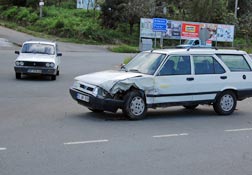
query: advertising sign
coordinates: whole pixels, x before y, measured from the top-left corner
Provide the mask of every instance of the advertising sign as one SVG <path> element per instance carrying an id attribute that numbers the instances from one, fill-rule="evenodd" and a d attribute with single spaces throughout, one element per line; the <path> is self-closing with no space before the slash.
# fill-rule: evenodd
<path id="1" fill-rule="evenodd" d="M 94 8 L 95 2 L 94 0 L 77 0 L 77 8 L 86 9 L 90 9 Z"/>
<path id="2" fill-rule="evenodd" d="M 158 32 L 166 32 L 167 28 L 167 20 L 163 18 L 153 18 L 153 28 L 152 26 L 153 31 Z"/>
<path id="3" fill-rule="evenodd" d="M 164 36 L 164 38 L 169 39 L 180 39 L 181 37 L 180 38 L 181 34 L 181 28 L 182 22 L 180 21 L 176 21 L 168 20 L 167 23 L 167 30 Z"/>
<path id="4" fill-rule="evenodd" d="M 217 41 L 226 42 L 233 42 L 234 38 L 234 25 L 223 25 L 219 24 L 217 30 Z"/>
<path id="5" fill-rule="evenodd" d="M 208 33 L 209 33 L 208 40 L 215 41 L 216 41 L 217 37 L 216 39 L 217 35 L 217 29 L 218 25 L 216 24 L 205 23 L 201 23 L 200 25 L 200 29 L 207 29 Z"/>
<path id="6" fill-rule="evenodd" d="M 182 39 L 186 39 L 199 38 L 199 32 L 200 24 L 196 23 L 190 23 L 182 22 L 181 38 Z"/>
<path id="7" fill-rule="evenodd" d="M 140 23 L 140 38 L 161 38 L 161 33 L 163 37 L 163 38 L 168 39 L 202 39 L 200 40 L 205 42 L 203 43 L 209 44 L 211 40 L 212 41 L 225 42 L 233 42 L 234 38 L 234 25 L 227 25 L 219 24 L 205 23 L 187 22 L 168 20 L 161 18 L 141 18 Z M 153 31 L 153 29 L 158 30 L 163 32 L 157 32 Z M 84 0 L 78 0 L 81 1 L 86 1 Z M 152 22 L 155 20 L 155 23 Z M 166 27 L 166 29 L 163 28 Z M 166 25 L 165 23 L 166 20 Z M 209 43 L 206 42 L 208 41 Z"/>
<path id="8" fill-rule="evenodd" d="M 147 18 L 141 18 L 140 23 L 140 37 L 143 38 L 141 37 L 146 38 L 155 38 L 156 35 L 156 38 L 161 38 L 161 32 L 155 32 L 152 30 L 153 24 L 153 19 Z"/>

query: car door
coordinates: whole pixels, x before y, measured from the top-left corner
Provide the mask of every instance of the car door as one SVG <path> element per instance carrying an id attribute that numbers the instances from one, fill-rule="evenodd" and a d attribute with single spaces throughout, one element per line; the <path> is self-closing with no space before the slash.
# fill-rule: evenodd
<path id="1" fill-rule="evenodd" d="M 246 55 L 240 54 L 218 54 L 217 56 L 223 61 L 228 68 L 229 69 L 229 73 L 228 77 L 230 80 L 229 84 L 226 86 L 233 87 L 239 91 L 237 92 L 248 93 L 245 91 L 251 91 L 252 83 L 252 72 L 251 65 L 250 67 L 251 62 L 250 58 Z"/>
<path id="2" fill-rule="evenodd" d="M 185 102 L 190 101 L 192 101 L 192 90 L 193 92 L 192 85 L 193 81 L 191 73 L 191 62 L 190 55 L 172 55 L 167 58 L 167 59 L 165 63 L 161 66 L 154 79 L 155 83 L 154 82 L 155 91 L 154 96 L 153 94 L 155 104 Z"/>
<path id="3" fill-rule="evenodd" d="M 229 81 L 226 70 L 223 67 L 218 61 L 219 59 L 213 55 L 192 55 L 193 67 L 194 78 L 193 83 L 194 81 L 193 88 L 193 101 L 206 101 L 215 99 L 217 93 L 221 91 Z"/>

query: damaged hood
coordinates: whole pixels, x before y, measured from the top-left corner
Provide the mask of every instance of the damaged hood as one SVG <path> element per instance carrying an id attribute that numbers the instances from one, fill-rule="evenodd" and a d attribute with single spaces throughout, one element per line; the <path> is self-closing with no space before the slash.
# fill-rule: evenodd
<path id="1" fill-rule="evenodd" d="M 130 88 L 132 86 L 142 89 L 146 89 L 146 86 L 148 86 L 153 83 L 151 83 L 145 79 L 150 79 L 150 77 L 152 76 L 139 73 L 129 72 L 110 70 L 106 71 L 105 71 L 88 74 L 76 77 L 75 80 L 100 87 L 104 89 L 108 92 L 112 94 L 114 94 L 120 90 L 126 90 Z"/>

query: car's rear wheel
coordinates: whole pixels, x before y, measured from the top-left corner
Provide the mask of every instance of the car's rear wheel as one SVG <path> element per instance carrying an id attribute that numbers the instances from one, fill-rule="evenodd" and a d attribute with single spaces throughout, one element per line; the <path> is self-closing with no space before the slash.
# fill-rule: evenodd
<path id="1" fill-rule="evenodd" d="M 232 114 L 236 107 L 237 103 L 236 95 L 235 95 L 233 91 L 225 91 L 219 95 L 216 99 L 215 104 L 214 102 L 213 107 L 215 111 L 215 112 L 221 115 L 228 115 Z"/>
<path id="2" fill-rule="evenodd" d="M 16 79 L 21 79 L 21 73 L 16 73 L 15 76 L 16 74 Z"/>
<path id="3" fill-rule="evenodd" d="M 144 118 L 147 110 L 147 108 L 144 97 L 143 96 L 140 92 L 136 91 L 131 91 L 127 93 L 124 99 L 125 100 L 124 104 L 123 109 L 122 109 L 125 116 L 132 120 L 138 120 Z"/>
<path id="4" fill-rule="evenodd" d="M 196 105 L 184 105 L 183 107 L 187 109 L 193 110 L 197 108 L 198 106 L 198 104 L 194 104 Z"/>

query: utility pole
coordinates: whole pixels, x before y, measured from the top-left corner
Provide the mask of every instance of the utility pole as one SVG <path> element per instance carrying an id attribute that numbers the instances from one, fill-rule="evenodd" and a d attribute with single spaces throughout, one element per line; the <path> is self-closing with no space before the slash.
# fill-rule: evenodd
<path id="1" fill-rule="evenodd" d="M 237 17 L 237 12 L 239 9 L 238 4 L 238 0 L 235 0 L 235 12 L 234 13 L 236 19 Z"/>
<path id="2" fill-rule="evenodd" d="M 40 8 L 40 18 L 42 18 L 43 14 L 42 13 L 42 9 L 44 5 L 44 4 L 43 0 L 40 0 L 39 4 Z"/>

